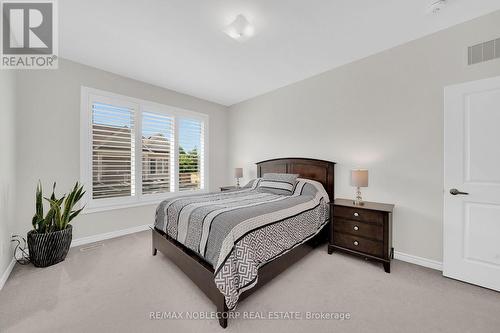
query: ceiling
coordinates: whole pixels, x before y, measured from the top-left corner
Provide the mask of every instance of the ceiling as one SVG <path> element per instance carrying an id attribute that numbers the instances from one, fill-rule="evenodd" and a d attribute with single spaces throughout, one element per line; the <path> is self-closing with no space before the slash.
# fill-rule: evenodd
<path id="1" fill-rule="evenodd" d="M 426 10 L 431 0 L 256 0 L 252 1 L 236 0 L 65 0 L 59 2 L 60 35 L 59 52 L 61 57 L 166 88 L 225 105 L 231 105 L 314 75 L 473 18 L 500 9 L 500 0 L 449 0 L 446 9 L 437 15 L 428 14 Z M 242 43 L 230 38 L 221 31 L 241 12 L 255 27 L 255 36 Z"/>

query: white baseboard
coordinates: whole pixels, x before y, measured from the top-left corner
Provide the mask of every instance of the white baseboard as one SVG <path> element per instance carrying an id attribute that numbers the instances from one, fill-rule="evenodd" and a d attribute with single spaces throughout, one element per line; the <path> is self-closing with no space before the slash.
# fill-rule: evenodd
<path id="1" fill-rule="evenodd" d="M 97 242 L 130 234 L 147 230 L 153 226 L 151 224 L 144 225 L 110 232 L 94 235 L 92 236 L 84 237 L 72 240 L 71 247 L 73 247 L 87 244 Z M 0 279 L 0 290 L 2 289 L 10 275 L 16 263 L 15 259 L 12 260 L 3 273 Z"/>
<path id="2" fill-rule="evenodd" d="M 16 262 L 14 258 L 13 258 L 2 275 L 0 279 L 0 290 L 2 289 L 10 275 L 14 267 Z"/>
<path id="3" fill-rule="evenodd" d="M 442 271 L 442 262 L 437 261 L 424 258 L 412 255 L 406 254 L 401 252 L 395 251 L 394 254 L 394 258 L 399 260 L 418 265 L 437 270 Z"/>
<path id="4" fill-rule="evenodd" d="M 148 224 L 145 225 L 134 227 L 96 235 L 74 239 L 71 244 L 71 247 L 74 247 L 101 241 L 126 235 L 147 230 L 153 226 Z M 395 251 L 394 256 L 395 259 L 418 265 L 437 270 L 442 271 L 442 262 L 428 259 Z M 14 259 L 13 259 L 3 274 L 0 279 L 0 290 L 2 289 L 13 269 L 16 263 Z"/>
<path id="5" fill-rule="evenodd" d="M 130 234 L 147 230 L 153 226 L 151 224 L 144 225 L 120 230 L 99 234 L 80 238 L 72 240 L 71 247 L 74 247 L 87 244 L 101 241 L 122 236 Z"/>

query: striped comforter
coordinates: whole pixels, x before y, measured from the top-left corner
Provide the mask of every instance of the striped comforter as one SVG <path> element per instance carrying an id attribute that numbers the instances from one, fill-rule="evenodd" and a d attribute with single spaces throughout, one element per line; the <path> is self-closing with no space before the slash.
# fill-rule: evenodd
<path id="1" fill-rule="evenodd" d="M 195 252 L 213 267 L 215 271 L 214 279 L 218 288 L 225 297 L 228 308 L 233 309 L 236 305 L 240 294 L 257 283 L 259 267 L 303 243 L 318 233 L 328 220 L 328 195 L 321 184 L 312 180 L 298 179 L 292 195 L 281 195 L 270 193 L 257 187 L 261 179 L 255 179 L 240 190 L 182 197 L 164 201 L 157 207 L 155 226 Z"/>

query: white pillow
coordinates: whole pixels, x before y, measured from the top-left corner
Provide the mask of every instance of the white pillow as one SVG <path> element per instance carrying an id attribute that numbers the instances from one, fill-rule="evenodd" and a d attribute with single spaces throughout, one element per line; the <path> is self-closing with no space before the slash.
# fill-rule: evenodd
<path id="1" fill-rule="evenodd" d="M 298 174 L 269 173 L 268 173 L 263 175 L 263 176 L 258 186 L 258 189 L 267 192 L 283 195 L 292 195 L 296 182 Z"/>

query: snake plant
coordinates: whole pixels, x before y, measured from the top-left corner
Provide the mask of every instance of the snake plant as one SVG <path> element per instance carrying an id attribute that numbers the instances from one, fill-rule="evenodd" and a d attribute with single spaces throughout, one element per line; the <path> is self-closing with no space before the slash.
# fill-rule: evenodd
<path id="1" fill-rule="evenodd" d="M 44 198 L 41 182 L 39 182 L 36 191 L 36 211 L 32 221 L 33 228 L 38 233 L 44 233 L 62 230 L 64 230 L 68 225 L 83 209 L 73 210 L 74 206 L 80 201 L 85 193 L 82 186 L 77 182 L 70 193 L 58 199 L 55 194 L 56 183 L 53 184 L 52 195 L 48 198 Z M 46 215 L 44 216 L 43 198 L 50 203 L 50 207 Z"/>

